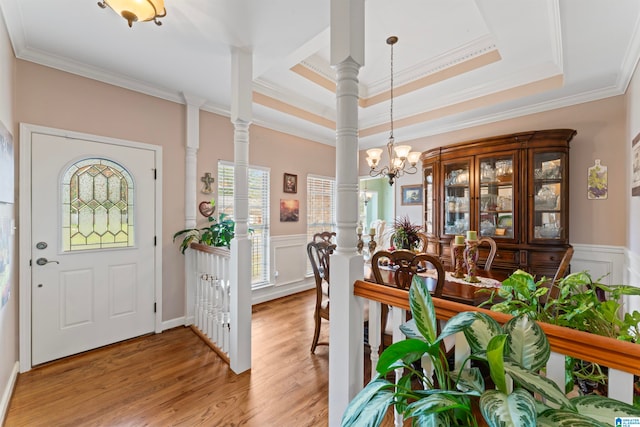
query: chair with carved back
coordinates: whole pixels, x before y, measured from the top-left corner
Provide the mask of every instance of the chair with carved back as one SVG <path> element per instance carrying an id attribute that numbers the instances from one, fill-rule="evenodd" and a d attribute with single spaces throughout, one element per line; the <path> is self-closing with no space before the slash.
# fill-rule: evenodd
<path id="1" fill-rule="evenodd" d="M 484 259 L 478 259 L 478 265 L 483 267 L 484 271 L 490 271 L 494 260 L 496 256 L 497 252 L 497 245 L 494 239 L 488 236 L 484 236 L 478 239 L 478 246 L 489 245 L 489 251 L 488 256 Z M 455 267 L 454 250 L 453 252 L 454 239 L 451 239 L 450 243 L 450 247 L 451 265 Z"/>
<path id="2" fill-rule="evenodd" d="M 315 242 L 322 241 L 330 243 L 335 243 L 331 240 L 336 236 L 336 232 L 322 231 L 324 232 L 314 233 L 312 241 Z"/>
<path id="3" fill-rule="evenodd" d="M 314 312 L 315 330 L 310 353 L 314 353 L 317 345 L 328 345 L 327 342 L 318 343 L 319 339 L 322 319 L 329 320 L 329 295 L 330 273 L 330 256 L 335 249 L 336 245 L 323 240 L 315 242 L 311 242 L 307 244 L 307 252 L 313 271 L 316 288 L 316 299 Z"/>
<path id="4" fill-rule="evenodd" d="M 436 270 L 437 276 L 431 295 L 438 298 L 442 296 L 445 277 L 445 273 L 444 268 L 438 257 L 430 254 L 422 253 L 417 253 L 407 250 L 398 250 L 394 251 L 380 251 L 375 253 L 371 261 L 372 272 L 376 283 L 388 286 L 396 287 L 402 289 L 409 290 L 414 276 L 421 271 L 431 268 Z M 383 304 L 382 311 L 382 321 L 381 330 L 384 331 L 382 341 L 384 347 L 389 346 L 391 337 L 390 332 L 387 327 L 387 320 L 389 317 L 389 307 Z M 390 269 L 391 274 L 382 274 L 382 269 Z M 381 262 L 386 262 L 386 265 L 382 265 Z"/>

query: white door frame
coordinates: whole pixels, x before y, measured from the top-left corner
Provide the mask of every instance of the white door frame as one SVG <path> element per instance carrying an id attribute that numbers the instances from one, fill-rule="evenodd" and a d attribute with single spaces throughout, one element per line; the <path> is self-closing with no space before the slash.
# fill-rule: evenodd
<path id="1" fill-rule="evenodd" d="M 31 141 L 33 133 L 38 133 L 128 147 L 150 150 L 155 152 L 157 173 L 155 203 L 154 209 L 156 217 L 154 226 L 158 244 L 154 247 L 155 267 L 154 275 L 155 279 L 156 311 L 155 316 L 155 333 L 162 333 L 162 179 L 162 147 L 154 145 L 70 131 L 23 123 L 20 125 L 19 178 L 19 214 L 18 218 L 19 244 L 19 355 L 20 372 L 26 372 L 32 368 L 31 351 L 31 291 L 32 287 L 30 262 L 31 256 L 31 233 L 32 227 L 31 204 Z"/>

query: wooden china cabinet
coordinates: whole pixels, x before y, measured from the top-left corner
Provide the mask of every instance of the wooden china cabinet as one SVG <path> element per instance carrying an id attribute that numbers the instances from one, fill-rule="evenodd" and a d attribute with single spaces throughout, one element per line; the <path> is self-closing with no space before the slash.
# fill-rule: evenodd
<path id="1" fill-rule="evenodd" d="M 477 230 L 479 236 L 490 236 L 497 242 L 498 250 L 492 269 L 507 275 L 520 268 L 539 277 L 553 277 L 569 243 L 569 143 L 577 131 L 569 129 L 556 129 L 518 133 L 470 141 L 426 151 L 422 154 L 424 189 L 424 227 L 429 239 L 429 252 L 439 255 L 446 266 L 450 267 L 450 240 L 456 235 L 465 235 L 468 230 Z"/>

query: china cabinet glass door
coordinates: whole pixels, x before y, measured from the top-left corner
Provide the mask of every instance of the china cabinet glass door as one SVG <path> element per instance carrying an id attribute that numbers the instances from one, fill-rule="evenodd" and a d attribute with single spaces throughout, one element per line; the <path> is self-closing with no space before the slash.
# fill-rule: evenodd
<path id="1" fill-rule="evenodd" d="M 514 221 L 517 217 L 514 208 L 517 197 L 517 187 L 514 183 L 514 170 L 518 170 L 515 152 L 511 152 L 494 156 L 478 158 L 478 207 L 479 217 L 478 230 L 480 235 L 500 239 L 513 239 L 516 234 L 516 225 Z"/>
<path id="2" fill-rule="evenodd" d="M 532 177 L 529 197 L 533 203 L 532 215 L 529 221 L 530 227 L 529 233 L 534 239 L 551 240 L 565 240 L 567 235 L 566 224 L 567 219 L 563 208 L 567 202 L 566 197 L 567 192 L 566 183 L 566 154 L 561 152 L 549 152 L 533 151 L 531 170 Z"/>
<path id="3" fill-rule="evenodd" d="M 436 219 L 434 209 L 434 201 L 435 197 L 434 192 L 434 169 L 432 165 L 425 167 L 423 171 L 424 175 L 424 198 L 425 214 L 424 223 L 425 231 L 429 237 L 430 236 L 434 235 L 434 226 Z"/>
<path id="4" fill-rule="evenodd" d="M 444 233 L 449 235 L 464 234 L 470 229 L 470 225 L 473 221 L 470 208 L 471 192 L 471 179 L 472 175 L 471 166 L 471 160 L 443 163 L 444 195 L 444 203 L 443 207 L 444 215 Z"/>

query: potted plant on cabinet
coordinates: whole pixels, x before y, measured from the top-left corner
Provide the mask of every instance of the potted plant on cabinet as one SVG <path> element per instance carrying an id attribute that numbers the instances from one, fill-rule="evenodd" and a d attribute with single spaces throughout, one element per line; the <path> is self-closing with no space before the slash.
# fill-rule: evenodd
<path id="1" fill-rule="evenodd" d="M 608 425 L 616 417 L 640 417 L 640 411 L 630 405 L 601 396 L 580 396 L 569 399 L 553 382 L 536 372 L 545 365 L 550 353 L 548 340 L 539 325 L 525 314 L 515 317 L 502 326 L 486 314 L 475 312 L 459 313 L 447 322 L 441 333 L 437 334 L 438 322 L 429 292 L 424 283 L 415 276 L 409 294 L 412 319 L 400 327 L 408 339 L 394 343 L 381 354 L 377 367 L 378 376 L 367 385 L 349 404 L 342 418 L 342 426 L 380 426 L 387 410 L 392 406 L 414 425 L 427 426 L 569 426 L 584 425 L 597 426 Z M 442 343 L 445 337 L 463 331 L 471 349 L 471 358 L 488 369 L 489 376 L 486 380 L 479 367 L 462 368 L 457 371 L 450 369 L 445 357 Z M 426 375 L 422 369 L 416 369 L 414 363 L 424 358 L 432 366 L 433 374 Z M 403 376 L 395 383 L 385 379 L 397 369 L 404 371 Z M 513 388 L 508 385 L 512 380 Z"/>

